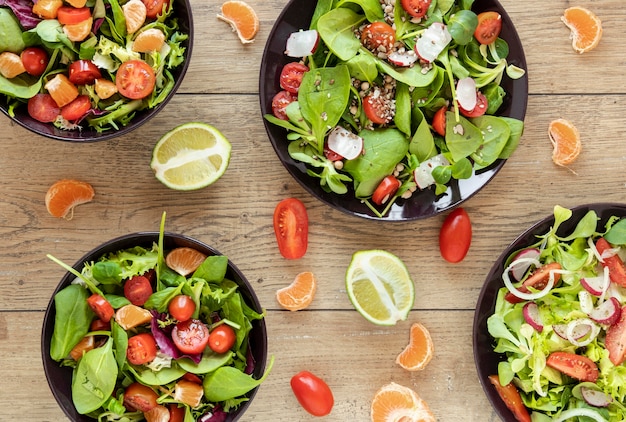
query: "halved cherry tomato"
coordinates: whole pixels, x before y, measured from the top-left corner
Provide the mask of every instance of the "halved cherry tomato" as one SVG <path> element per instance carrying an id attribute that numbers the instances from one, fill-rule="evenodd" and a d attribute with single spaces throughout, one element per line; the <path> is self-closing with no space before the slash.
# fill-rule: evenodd
<path id="1" fill-rule="evenodd" d="M 129 385 L 124 392 L 124 406 L 129 407 L 133 410 L 136 410 L 146 412 L 157 406 L 158 394 L 148 386 L 136 382 Z"/>
<path id="2" fill-rule="evenodd" d="M 60 113 L 60 109 L 50 94 L 37 94 L 30 98 L 28 102 L 27 109 L 30 116 L 36 120 L 45 123 L 54 122 Z"/>
<path id="3" fill-rule="evenodd" d="M 488 101 L 485 95 L 481 92 L 477 90 L 477 99 L 476 106 L 471 110 L 466 110 L 459 106 L 459 110 L 461 114 L 467 117 L 471 118 L 478 117 L 484 115 L 487 110 L 488 106 Z"/>
<path id="4" fill-rule="evenodd" d="M 626 306 L 621 308 L 620 317 L 618 321 L 607 329 L 605 340 L 605 346 L 609 353 L 609 360 L 616 366 L 621 365 L 626 359 Z"/>
<path id="5" fill-rule="evenodd" d="M 432 0 L 402 0 L 401 4 L 403 8 L 407 13 L 413 17 L 420 18 L 425 16 L 431 4 Z"/>
<path id="6" fill-rule="evenodd" d="M 196 309 L 196 304 L 190 296 L 181 294 L 176 296 L 169 302 L 168 306 L 168 310 L 172 317 L 180 321 L 185 321 L 191 318 Z"/>
<path id="7" fill-rule="evenodd" d="M 172 338 L 176 346 L 181 352 L 190 354 L 201 353 L 205 348 L 209 340 L 209 330 L 203 322 L 195 319 L 190 319 L 186 321 L 178 322 L 172 330 Z"/>
<path id="8" fill-rule="evenodd" d="M 142 306 L 148 299 L 153 292 L 153 290 L 150 281 L 145 276 L 141 275 L 137 275 L 132 277 L 124 283 L 124 296 L 134 305 L 138 306 Z"/>
<path id="9" fill-rule="evenodd" d="M 622 259 L 618 255 L 614 254 L 614 255 L 603 257 L 602 266 L 609 268 L 609 276 L 612 282 L 616 283 L 622 287 L 626 287 L 626 267 Z M 600 237 L 596 243 L 596 248 L 601 256 L 605 252 L 613 247 L 604 238 Z"/>
<path id="10" fill-rule="evenodd" d="M 451 263 L 457 263 L 463 260 L 467 253 L 470 247 L 472 236 L 472 228 L 469 216 L 463 208 L 456 208 L 446 217 L 440 230 L 439 236 L 440 252 L 442 257 L 447 261 Z"/>
<path id="11" fill-rule="evenodd" d="M 146 8 L 146 16 L 149 18 L 155 18 L 162 13 L 164 4 L 167 7 L 169 4 L 169 0 L 142 0 Z"/>
<path id="12" fill-rule="evenodd" d="M 90 60 L 77 60 L 72 63 L 68 66 L 69 80 L 73 83 L 78 85 L 82 85 L 91 84 L 97 79 L 101 78 L 101 73 L 97 66 Z"/>
<path id="13" fill-rule="evenodd" d="M 534 271 L 522 284 L 518 289 L 521 292 L 526 293 L 530 293 L 529 287 L 531 287 L 535 290 L 542 290 L 547 284 L 550 276 L 550 272 L 561 269 L 561 265 L 555 261 L 542 266 Z M 510 303 L 519 303 L 525 301 L 510 292 L 507 292 L 504 299 Z M 555 283 L 560 280 L 560 273 L 554 273 Z"/>
<path id="14" fill-rule="evenodd" d="M 95 341 L 94 336 L 86 336 L 74 346 L 69 353 L 70 357 L 76 361 L 83 357 L 85 353 L 95 348 Z"/>
<path id="15" fill-rule="evenodd" d="M 92 108 L 90 99 L 88 95 L 79 95 L 76 99 L 61 108 L 61 114 L 63 118 L 69 121 L 74 121 L 79 119 L 82 117 Z"/>
<path id="16" fill-rule="evenodd" d="M 196 383 L 201 385 L 203 382 L 203 381 L 198 375 L 188 372 L 186 372 L 182 377 L 184 380 Z"/>
<path id="17" fill-rule="evenodd" d="M 280 252 L 283 257 L 287 259 L 298 259 L 304 256 L 306 252 L 308 244 L 308 216 L 306 208 L 302 202 L 295 198 L 287 198 L 278 203 L 273 214 L 273 222 L 274 230 Z"/>
<path id="18" fill-rule="evenodd" d="M 441 136 L 445 136 L 446 130 L 446 117 L 447 107 L 443 106 L 434 114 L 432 122 L 432 126 L 436 133 L 437 133 Z"/>
<path id="19" fill-rule="evenodd" d="M 382 180 L 374 192 L 372 196 L 372 201 L 378 205 L 382 205 L 388 201 L 398 190 L 402 183 L 393 175 L 388 175 Z"/>
<path id="20" fill-rule="evenodd" d="M 599 375 L 599 371 L 596 363 L 586 356 L 578 355 L 574 353 L 564 352 L 553 352 L 548 357 L 546 361 L 546 365 L 563 373 L 571 377 L 584 382 L 596 382 Z"/>
<path id="21" fill-rule="evenodd" d="M 156 81 L 155 73 L 152 67 L 142 60 L 134 59 L 125 62 L 120 65 L 116 74 L 116 85 L 120 94 L 131 99 L 141 99 L 146 97 L 153 92 Z"/>
<path id="22" fill-rule="evenodd" d="M 306 411 L 315 416 L 324 416 L 330 413 L 334 404 L 334 398 L 331 389 L 324 381 L 308 371 L 301 371 L 292 377 L 290 383 L 293 391 L 298 401 Z"/>
<path id="23" fill-rule="evenodd" d="M 105 322 L 109 322 L 114 314 L 114 310 L 110 303 L 102 296 L 98 294 L 92 294 L 87 300 L 87 302 L 98 318 Z"/>
<path id="24" fill-rule="evenodd" d="M 384 124 L 389 122 L 393 116 L 390 112 L 390 100 L 388 100 L 378 93 L 370 93 L 363 100 L 363 109 L 367 118 L 373 123 L 378 124 Z"/>
<path id="25" fill-rule="evenodd" d="M 185 414 L 185 407 L 179 407 L 176 403 L 172 403 L 168 405 L 169 415 L 169 421 L 167 422 L 184 422 Z"/>
<path id="26" fill-rule="evenodd" d="M 236 334 L 232 327 L 226 324 L 221 324 L 213 329 L 210 333 L 209 338 L 208 344 L 212 351 L 221 354 L 226 352 L 235 344 L 236 338 Z"/>
<path id="27" fill-rule="evenodd" d="M 293 94 L 297 94 L 303 78 L 304 74 L 310 70 L 306 65 L 298 62 L 290 62 L 285 65 L 282 70 L 279 79 L 280 86 L 285 90 Z"/>
<path id="28" fill-rule="evenodd" d="M 142 365 L 150 362 L 155 359 L 157 352 L 157 345 L 155 339 L 151 333 L 142 333 L 133 336 L 128 339 L 127 358 L 130 363 L 134 365 Z"/>
<path id="29" fill-rule="evenodd" d="M 101 319 L 97 318 L 91 322 L 90 327 L 90 331 L 109 331 L 111 330 L 111 326 L 110 321 L 108 322 L 102 321 Z"/>
<path id="30" fill-rule="evenodd" d="M 396 40 L 395 35 L 395 31 L 391 26 L 384 22 L 380 21 L 369 23 L 363 30 L 361 36 L 361 43 L 367 48 L 372 51 L 377 51 L 390 52 L 393 48 Z"/>
<path id="31" fill-rule="evenodd" d="M 531 419 L 527 409 L 524 405 L 519 392 L 513 383 L 510 383 L 504 386 L 500 384 L 499 377 L 498 375 L 490 375 L 488 378 L 492 385 L 494 386 L 500 397 L 506 405 L 509 410 L 511 411 L 518 422 L 530 422 Z"/>
<path id="32" fill-rule="evenodd" d="M 482 44 L 490 44 L 497 40 L 502 28 L 502 19 L 500 13 L 493 11 L 489 11 L 478 14 L 478 24 L 475 30 L 474 35 L 478 42 Z"/>
<path id="33" fill-rule="evenodd" d="M 325 141 L 324 146 L 324 155 L 328 160 L 333 161 L 339 161 L 344 159 L 344 157 L 337 153 L 331 150 L 328 146 L 328 143 L 329 142 Z"/>
<path id="34" fill-rule="evenodd" d="M 284 120 L 289 120 L 285 110 L 288 105 L 297 100 L 297 96 L 292 95 L 292 94 L 285 90 L 281 90 L 275 95 L 272 100 L 272 111 L 274 116 L 279 119 Z"/>
<path id="35" fill-rule="evenodd" d="M 26 72 L 33 76 L 39 76 L 43 74 L 49 62 L 49 57 L 46 51 L 39 47 L 27 47 L 21 52 L 20 56 Z"/>
<path id="36" fill-rule="evenodd" d="M 86 20 L 91 17 L 91 12 L 90 8 L 86 7 L 77 8 L 70 6 L 61 6 L 57 12 L 57 20 L 63 25 L 72 25 L 77 24 Z"/>

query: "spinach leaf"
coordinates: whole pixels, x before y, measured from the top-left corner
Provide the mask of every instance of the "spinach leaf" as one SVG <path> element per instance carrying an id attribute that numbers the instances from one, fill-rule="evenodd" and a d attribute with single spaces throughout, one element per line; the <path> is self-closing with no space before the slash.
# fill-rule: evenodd
<path id="1" fill-rule="evenodd" d="M 228 258 L 222 255 L 215 255 L 213 256 L 208 256 L 200 266 L 194 273 L 192 277 L 195 278 L 201 278 L 208 282 L 221 282 L 225 277 L 228 265 Z"/>
<path id="2" fill-rule="evenodd" d="M 351 76 L 362 81 L 368 81 L 371 85 L 378 75 L 377 60 L 372 55 L 359 53 L 346 62 Z"/>
<path id="3" fill-rule="evenodd" d="M 411 136 L 411 117 L 412 111 L 411 102 L 411 98 L 408 85 L 398 82 L 396 86 L 395 104 L 396 108 L 394 118 L 394 122 L 398 130 L 402 131 L 407 137 Z"/>
<path id="4" fill-rule="evenodd" d="M 570 241 L 574 239 L 581 238 L 585 239 L 592 236 L 596 231 L 597 223 L 599 219 L 595 211 L 590 210 L 580 219 L 575 228 L 573 232 L 569 235 L 565 237 L 559 237 L 560 242 L 565 242 Z M 586 242 L 584 246 L 586 247 Z"/>
<path id="5" fill-rule="evenodd" d="M 106 261 L 100 261 L 95 263 L 91 269 L 92 275 L 96 280 L 102 284 L 119 284 L 122 279 L 121 275 L 122 269 L 118 262 Z"/>
<path id="6" fill-rule="evenodd" d="M 87 299 L 89 295 L 88 291 L 81 286 L 76 284 L 70 284 L 55 295 L 54 300 L 56 313 L 55 318 L 54 330 L 52 335 L 50 347 L 50 357 L 56 361 L 59 361 L 67 357 L 72 348 L 88 333 L 91 321 L 93 317 L 93 313 L 87 303 Z"/>
<path id="7" fill-rule="evenodd" d="M 604 237 L 610 243 L 614 245 L 622 245 L 626 244 L 626 219 L 621 219 L 613 225 L 609 230 Z"/>
<path id="8" fill-rule="evenodd" d="M 382 20 L 384 19 L 384 15 L 379 0 L 339 0 L 335 6 L 338 8 L 343 6 L 347 3 L 353 3 L 359 5 L 365 14 L 368 21 L 372 22 Z"/>
<path id="9" fill-rule="evenodd" d="M 164 367 L 157 371 L 154 371 L 148 368 L 129 365 L 128 368 L 133 374 L 137 380 L 143 384 L 154 386 L 159 386 L 168 384 L 182 377 L 187 371 L 175 364 L 170 367 Z"/>
<path id="10" fill-rule="evenodd" d="M 475 163 L 475 168 L 479 169 L 487 167 L 497 160 L 508 140 L 510 136 L 510 130 L 508 124 L 496 116 L 483 115 L 479 117 L 472 119 L 472 123 L 480 130 L 483 135 L 484 142 L 471 156 Z"/>
<path id="11" fill-rule="evenodd" d="M 169 303 L 173 298 L 181 293 L 184 283 L 183 283 L 176 287 L 166 287 L 151 294 L 148 299 L 144 304 L 143 307 L 147 309 L 155 309 L 159 312 L 165 312 L 167 309 Z"/>
<path id="12" fill-rule="evenodd" d="M 0 34 L 3 34 L 0 38 L 0 52 L 8 51 L 17 54 L 19 54 L 26 46 L 22 38 L 22 32 L 18 20 L 10 9 L 2 7 L 0 9 Z"/>
<path id="13" fill-rule="evenodd" d="M 215 371 L 218 368 L 225 365 L 233 358 L 233 354 L 230 352 L 219 354 L 212 351 L 207 347 L 203 353 L 202 358 L 197 364 L 190 359 L 186 357 L 181 358 L 177 360 L 179 366 L 186 371 L 196 374 L 204 374 Z"/>
<path id="14" fill-rule="evenodd" d="M 298 141 L 293 141 L 288 146 L 288 150 L 290 157 L 297 161 L 305 163 L 313 167 L 322 168 L 321 173 L 315 173 L 312 169 L 307 169 L 307 174 L 320 179 L 320 184 L 325 190 L 329 190 L 338 194 L 343 194 L 347 193 L 347 188 L 344 183 L 347 183 L 353 180 L 349 176 L 338 172 L 331 161 L 322 155 L 318 155 L 317 150 L 308 144 L 302 145 Z"/>
<path id="15" fill-rule="evenodd" d="M 510 131 L 510 136 L 505 146 L 500 154 L 499 158 L 505 159 L 510 157 L 511 155 L 516 149 L 523 133 L 524 125 L 523 121 L 517 119 L 506 117 L 500 117 L 504 122 L 508 124 Z"/>
<path id="16" fill-rule="evenodd" d="M 203 385 L 205 396 L 209 401 L 219 402 L 235 398 L 244 395 L 261 384 L 270 372 L 274 362 L 273 355 L 270 360 L 269 365 L 262 377 L 257 380 L 246 374 L 240 370 L 230 366 L 223 366 L 208 375 L 204 378 Z"/>
<path id="17" fill-rule="evenodd" d="M 317 29 L 321 38 L 331 51 L 335 55 L 342 61 L 347 61 L 354 57 L 361 48 L 361 42 L 354 34 L 353 29 L 366 19 L 365 17 L 347 8 L 335 8 L 326 13 L 317 20 Z"/>
<path id="18" fill-rule="evenodd" d="M 128 345 L 128 335 L 126 331 L 118 324 L 117 324 L 113 318 L 111 321 L 111 334 L 113 341 L 113 346 L 115 350 L 116 358 L 116 362 L 120 371 L 122 371 L 125 365 L 126 361 L 126 357 Z"/>
<path id="19" fill-rule="evenodd" d="M 445 81 L 445 70 L 439 66 L 433 65 L 435 73 L 433 81 L 428 85 L 421 87 L 414 87 L 411 92 L 412 101 L 416 106 L 423 107 L 430 106 L 435 98 L 437 98 L 441 91 Z M 445 99 L 439 97 L 442 107 L 444 104 Z"/>
<path id="20" fill-rule="evenodd" d="M 409 152 L 415 155 L 420 162 L 424 161 L 434 156 L 438 153 L 430 127 L 420 108 L 415 107 L 412 113 L 413 117 L 412 122 L 415 126 L 414 133 L 409 145 Z"/>
<path id="21" fill-rule="evenodd" d="M 41 91 L 42 84 L 42 80 L 38 79 L 34 81 L 26 75 L 20 75 L 9 80 L 0 75 L 0 94 L 3 94 L 12 97 L 27 99 L 32 97 Z"/>
<path id="22" fill-rule="evenodd" d="M 320 17 L 328 12 L 333 9 L 334 0 L 318 0 L 311 20 L 310 29 L 317 29 L 317 23 Z"/>
<path id="23" fill-rule="evenodd" d="M 445 140 L 453 161 L 457 161 L 461 159 L 469 156 L 475 152 L 483 143 L 483 137 L 480 130 L 468 120 L 460 115 L 456 122 L 454 113 L 450 112 L 446 112 L 446 133 Z"/>
<path id="24" fill-rule="evenodd" d="M 72 383 L 72 399 L 75 407 L 79 414 L 86 414 L 94 411 L 101 407 L 109 398 L 113 392 L 115 387 L 118 371 L 118 367 L 113 352 L 113 341 L 110 337 L 106 343 L 102 346 L 89 351 L 81 358 L 75 371 Z"/>
<path id="25" fill-rule="evenodd" d="M 380 71 L 391 76 L 398 81 L 414 87 L 425 87 L 431 84 L 437 76 L 437 71 L 431 69 L 424 73 L 421 66 L 406 67 L 400 68 L 395 68 L 388 63 L 380 59 L 376 59 L 376 63 Z M 367 51 L 368 54 L 373 54 L 363 48 L 362 51 Z"/>
<path id="26" fill-rule="evenodd" d="M 477 15 L 470 10 L 459 10 L 450 17 L 447 27 L 453 39 L 457 44 L 462 45 L 468 44 L 473 39 L 473 35 L 478 23 Z"/>

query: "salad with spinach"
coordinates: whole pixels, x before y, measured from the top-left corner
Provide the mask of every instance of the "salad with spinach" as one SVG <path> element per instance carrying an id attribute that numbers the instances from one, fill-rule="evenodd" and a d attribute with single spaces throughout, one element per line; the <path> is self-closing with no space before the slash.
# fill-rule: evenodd
<path id="1" fill-rule="evenodd" d="M 228 259 L 221 255 L 207 256 L 188 276 L 175 271 L 166 264 L 167 256 L 173 252 L 163 249 L 163 222 L 158 242 L 147 248 L 138 246 L 106 254 L 95 262 L 86 262 L 80 272 L 49 256 L 77 277 L 54 296 L 55 318 L 49 353 L 53 360 L 72 369 L 71 384 L 72 400 L 77 412 L 100 421 L 174 420 L 179 421 L 221 421 L 248 399 L 248 393 L 261 384 L 271 369 L 273 358 L 262 377 L 256 379 L 252 376 L 256 363 L 252 354 L 249 335 L 255 321 L 265 317 L 247 305 L 237 283 L 227 278 Z"/>
<path id="2" fill-rule="evenodd" d="M 626 218 L 611 215 L 600 227 L 598 214 L 593 209 L 586 212 L 579 221 L 571 221 L 572 211 L 556 205 L 554 212 L 554 225 L 545 233 L 537 236 L 536 243 L 513 252 L 505 262 L 506 267 L 502 276 L 505 286 L 498 291 L 494 312 L 487 320 L 488 331 L 495 341 L 493 350 L 506 358 L 498 364 L 498 372 L 489 379 L 518 421 L 622 421 L 626 419 L 626 271 L 624 262 L 626 239 Z M 564 222 L 572 223 L 573 231 L 567 234 L 557 234 Z"/>
<path id="3" fill-rule="evenodd" d="M 507 159 L 516 148 L 523 131 L 523 120 L 496 116 L 507 95 L 501 83 L 504 77 L 515 79 L 523 77 L 525 71 L 507 62 L 510 47 L 499 35 L 502 23 L 500 15 L 494 11 L 477 14 L 472 11 L 473 0 L 426 0 L 414 1 L 388 0 L 318 0 L 310 26 L 291 34 L 286 42 L 286 55 L 301 59 L 287 64 L 280 73 L 280 90 L 272 99 L 272 113 L 263 116 L 270 122 L 287 130 L 289 157 L 306 164 L 308 175 L 318 179 L 324 191 L 344 195 L 351 191 L 378 216 L 384 216 L 396 200 L 409 198 L 417 190 L 434 189 L 437 195 L 444 195 L 452 179 L 466 179 L 500 159 Z"/>
<path id="4" fill-rule="evenodd" d="M 177 2 L 165 0 L 39 0 L 33 3 L 29 0 L 0 0 L 0 94 L 7 96 L 7 114 L 14 117 L 16 108 L 25 107 L 32 118 L 64 130 L 80 130 L 85 127 L 101 132 L 118 129 L 129 124 L 138 111 L 153 108 L 164 101 L 175 85 L 175 77 L 172 72 L 184 64 L 188 35 L 181 29 L 176 12 Z"/>

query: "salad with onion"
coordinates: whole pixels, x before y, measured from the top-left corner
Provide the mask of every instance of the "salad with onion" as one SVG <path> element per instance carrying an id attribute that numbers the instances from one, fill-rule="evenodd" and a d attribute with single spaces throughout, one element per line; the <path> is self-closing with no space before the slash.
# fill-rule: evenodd
<path id="1" fill-rule="evenodd" d="M 554 224 L 548 232 L 537 236 L 537 242 L 514 252 L 508 257 L 502 277 L 505 286 L 498 291 L 494 312 L 487 320 L 488 331 L 495 341 L 493 350 L 506 358 L 498 364 L 498 374 L 489 379 L 518 420 L 538 422 L 575 420 L 615 422 L 626 420 L 626 284 L 626 271 L 624 261 L 626 254 L 626 218 L 611 216 L 603 227 L 598 225 L 599 218 L 595 210 L 590 210 L 576 223 L 573 231 L 565 236 L 557 234 L 561 225 L 572 217 L 571 210 L 556 205 L 554 212 Z"/>

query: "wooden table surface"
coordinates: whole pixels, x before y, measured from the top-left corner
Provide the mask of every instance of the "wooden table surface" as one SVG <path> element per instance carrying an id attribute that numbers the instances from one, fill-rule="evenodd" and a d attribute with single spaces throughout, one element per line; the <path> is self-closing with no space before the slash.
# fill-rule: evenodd
<path id="1" fill-rule="evenodd" d="M 261 56 L 268 35 L 286 0 L 248 0 L 260 16 L 260 30 L 255 43 L 243 46 L 225 23 L 215 19 L 222 2 L 192 0 L 196 35 L 191 63 L 180 91 L 157 117 L 131 134 L 95 144 L 70 144 L 39 137 L 0 116 L 0 237 L 0 420 L 66 421 L 47 386 L 41 362 L 40 340 L 42 319 L 52 291 L 65 272 L 45 254 L 73 263 L 103 241 L 134 231 L 157 230 L 162 211 L 167 211 L 167 230 L 193 236 L 225 253 L 248 277 L 267 312 L 269 351 L 276 358 L 274 367 L 242 421 L 272 421 L 315 420 L 300 407 L 290 389 L 289 379 L 304 368 L 325 379 L 334 392 L 335 406 L 327 421 L 368 420 L 371 400 L 378 387 L 392 381 L 414 388 L 440 421 L 498 421 L 478 381 L 472 350 L 472 325 L 477 298 L 485 278 L 496 257 L 522 230 L 551 213 L 555 204 L 569 207 L 592 202 L 624 202 L 625 192 L 625 162 L 626 84 L 624 55 L 626 10 L 621 0 L 501 1 L 517 28 L 527 56 L 530 92 L 524 134 L 519 147 L 492 182 L 463 205 L 473 222 L 473 240 L 467 257 L 459 264 L 447 264 L 438 253 L 438 233 L 445 215 L 406 223 L 385 223 L 352 217 L 332 209 L 308 194 L 279 163 L 265 132 L 259 106 L 258 79 Z M 205 189 L 186 193 L 170 190 L 156 180 L 149 166 L 152 149 L 158 138 L 178 124 L 197 120 L 215 125 L 234 145 L 228 171 L 217 183 Z M 354 310 L 344 289 L 344 273 L 355 250 L 375 248 L 386 249 L 404 259 L 415 281 L 416 301 L 408 319 L 390 328 L 371 325 Z M 273 207 L 285 197 L 301 198 L 308 210 L 310 225 L 308 253 L 302 259 L 290 261 L 279 256 L 272 227 Z M 56 219 L 47 213 L 43 200 L 49 185 L 62 178 L 76 178 L 91 182 L 97 193 L 93 202 L 78 207 L 72 220 Z M 581 56 L 572 50 L 568 31 L 559 18 L 565 8 L 575 4 L 589 7 L 603 20 L 604 34 L 598 48 Z M 563 117 L 573 122 L 580 130 L 584 150 L 570 170 L 553 164 L 547 130 L 550 120 Z M 436 355 L 424 371 L 411 373 L 394 364 L 396 355 L 407 345 L 409 325 L 419 320 L 432 332 Z M 276 290 L 287 285 L 302 271 L 313 271 L 318 280 L 318 293 L 309 309 L 294 313 L 282 310 L 274 299 Z"/>

